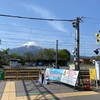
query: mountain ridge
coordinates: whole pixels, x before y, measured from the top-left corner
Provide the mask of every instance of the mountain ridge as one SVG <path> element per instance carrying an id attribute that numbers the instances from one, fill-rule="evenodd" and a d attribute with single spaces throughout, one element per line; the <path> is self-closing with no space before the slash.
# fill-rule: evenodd
<path id="1" fill-rule="evenodd" d="M 16 53 L 20 54 L 21 55 L 22 55 L 27 52 L 31 52 L 36 54 L 37 53 L 42 50 L 44 49 L 38 45 L 34 42 L 28 42 L 18 47 L 10 49 L 9 52 L 9 54 Z"/>

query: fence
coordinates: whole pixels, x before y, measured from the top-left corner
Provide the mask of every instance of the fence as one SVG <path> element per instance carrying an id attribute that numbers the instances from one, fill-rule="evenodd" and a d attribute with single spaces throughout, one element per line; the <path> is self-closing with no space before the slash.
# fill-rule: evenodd
<path id="1" fill-rule="evenodd" d="M 41 71 L 37 69 L 35 70 L 13 70 L 9 69 L 11 70 L 5 70 L 4 73 L 4 80 L 32 80 L 30 79 L 37 80 L 39 77 L 39 71 Z"/>

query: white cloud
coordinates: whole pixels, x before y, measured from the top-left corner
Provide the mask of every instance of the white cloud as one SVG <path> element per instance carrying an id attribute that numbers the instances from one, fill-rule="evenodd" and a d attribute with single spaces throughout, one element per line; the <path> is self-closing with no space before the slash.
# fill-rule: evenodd
<path id="1" fill-rule="evenodd" d="M 56 19 L 56 17 L 48 10 L 38 6 L 34 5 L 24 5 L 24 7 L 26 7 L 29 11 L 31 9 L 32 10 L 36 13 L 40 15 L 44 18 L 50 18 L 48 19 L 52 18 L 50 19 Z M 53 21 L 48 21 L 49 24 L 54 28 L 60 31 L 64 32 L 68 31 L 63 27 L 65 26 L 61 23 L 63 22 Z"/>

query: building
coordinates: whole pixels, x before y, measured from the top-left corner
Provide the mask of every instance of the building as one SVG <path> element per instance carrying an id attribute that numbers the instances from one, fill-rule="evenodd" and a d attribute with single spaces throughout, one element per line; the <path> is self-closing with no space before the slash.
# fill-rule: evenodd
<path id="1" fill-rule="evenodd" d="M 16 68 L 21 67 L 21 60 L 19 59 L 11 59 L 10 62 L 10 66 L 11 68 L 15 68 L 18 67 Z"/>

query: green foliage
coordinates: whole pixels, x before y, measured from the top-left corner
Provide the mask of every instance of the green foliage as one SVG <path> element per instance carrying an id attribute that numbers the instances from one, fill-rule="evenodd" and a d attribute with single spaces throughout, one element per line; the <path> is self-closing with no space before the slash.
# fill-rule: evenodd
<path id="1" fill-rule="evenodd" d="M 9 60 L 9 53 L 8 55 L 9 48 L 7 49 L 3 50 L 5 49 L 0 50 L 0 62 L 1 66 L 3 64 L 8 64 Z"/>
<path id="2" fill-rule="evenodd" d="M 56 51 L 52 48 L 47 49 L 45 48 L 42 52 L 42 50 L 36 54 L 34 54 L 31 52 L 24 53 L 24 54 L 25 55 L 21 56 L 17 53 L 13 53 L 9 55 L 9 53 L 8 55 L 9 49 L 4 50 L 4 49 L 0 51 L 0 64 L 7 64 L 5 65 L 9 64 L 10 60 L 13 59 L 20 59 L 22 62 L 23 65 L 25 62 L 33 62 L 37 60 L 41 60 L 41 61 L 45 60 L 49 60 L 51 64 L 52 62 L 52 61 L 56 60 Z M 68 50 L 64 49 L 63 50 L 59 50 L 58 53 L 58 59 L 62 64 L 63 62 L 62 61 L 66 62 L 70 60 L 70 54 Z"/>
<path id="3" fill-rule="evenodd" d="M 50 48 L 51 49 L 45 49 L 47 48 L 44 49 L 45 59 L 51 60 L 49 59 L 52 59 L 53 60 L 55 56 L 56 53 L 54 49 Z"/>
<path id="4" fill-rule="evenodd" d="M 58 53 L 58 60 L 62 60 L 69 61 L 70 59 L 70 52 L 68 50 L 64 49 L 63 50 L 59 50 Z"/>
<path id="5" fill-rule="evenodd" d="M 14 59 L 12 58 L 16 59 L 20 59 L 20 55 L 17 53 L 12 53 L 10 56 L 11 59 Z"/>
<path id="6" fill-rule="evenodd" d="M 35 55 L 35 59 L 41 60 L 45 59 L 45 55 L 43 51 L 42 50 L 40 51 Z"/>
<path id="7" fill-rule="evenodd" d="M 25 61 L 23 56 L 21 56 L 17 53 L 14 53 L 10 54 L 9 62 L 11 59 L 20 59 L 22 64 L 23 65 Z"/>
<path id="8" fill-rule="evenodd" d="M 95 58 L 93 59 L 100 61 L 100 56 L 95 56 Z"/>
<path id="9" fill-rule="evenodd" d="M 28 62 L 32 62 L 34 59 L 34 54 L 31 52 L 27 52 L 26 54 L 25 52 L 23 56 L 24 60 L 24 61 Z"/>

